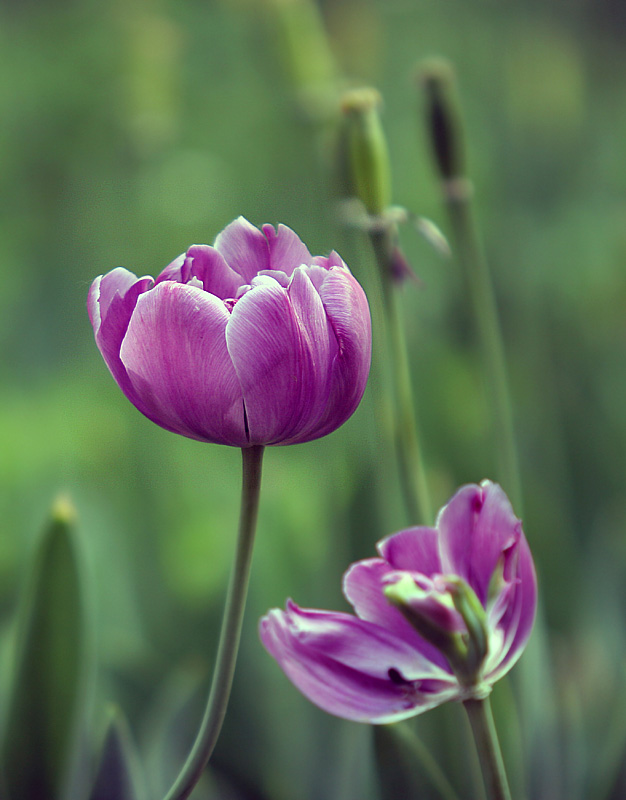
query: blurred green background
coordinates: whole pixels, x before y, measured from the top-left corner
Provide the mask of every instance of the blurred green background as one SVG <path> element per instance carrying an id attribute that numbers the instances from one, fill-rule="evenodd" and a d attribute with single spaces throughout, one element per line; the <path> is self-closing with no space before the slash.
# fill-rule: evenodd
<path id="1" fill-rule="evenodd" d="M 332 122 L 323 119 L 332 57 L 347 86 L 374 85 L 384 94 L 384 122 L 393 161 L 394 201 L 447 228 L 423 126 L 415 70 L 420 60 L 436 54 L 450 58 L 457 70 L 479 221 L 496 288 L 508 357 L 525 496 L 524 525 L 538 568 L 561 702 L 557 727 L 566 732 L 554 755 L 572 774 L 552 793 L 538 787 L 532 797 L 589 797 L 592 769 L 607 747 L 607 716 L 624 690 L 626 580 L 626 13 L 619 2 L 488 0 L 328 0 L 318 6 L 331 46 L 329 55 L 303 32 L 299 78 L 285 51 L 275 7 L 281 4 L 250 0 L 5 1 L 0 8 L 0 244 L 0 615 L 3 675 L 10 673 L 12 621 L 28 560 L 53 497 L 66 490 L 78 508 L 93 629 L 94 674 L 89 705 L 92 730 L 100 731 L 105 700 L 116 700 L 128 717 L 156 798 L 171 779 L 202 711 L 237 520 L 241 458 L 236 450 L 184 440 L 153 426 L 123 398 L 96 349 L 84 305 L 92 278 L 118 265 L 153 276 L 192 243 L 208 242 L 239 213 L 256 224 L 282 222 L 295 229 L 314 254 L 338 249 L 367 289 L 374 265 L 366 241 L 338 226 L 333 190 Z M 412 521 L 405 518 L 373 381 L 353 419 L 326 440 L 266 453 L 257 551 L 233 701 L 210 778 L 193 797 L 357 800 L 376 795 L 362 757 L 369 729 L 331 719 L 301 699 L 263 650 L 256 635 L 257 617 L 289 596 L 304 606 L 344 608 L 339 578 L 351 559 L 372 555 L 375 541 Z M 461 482 L 496 479 L 490 425 L 473 325 L 459 272 L 407 227 L 401 231 L 403 249 L 424 284 L 405 286 L 404 303 L 425 456 L 437 508 Z"/>

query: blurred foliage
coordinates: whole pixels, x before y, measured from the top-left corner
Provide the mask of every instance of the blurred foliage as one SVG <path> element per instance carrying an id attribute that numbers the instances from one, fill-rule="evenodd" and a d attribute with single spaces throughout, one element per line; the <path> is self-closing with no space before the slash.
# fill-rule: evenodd
<path id="1" fill-rule="evenodd" d="M 119 0 L 5 1 L 0 8 L 1 203 L 0 382 L 0 611 L 2 691 L 8 693 L 9 627 L 40 523 L 58 490 L 70 491 L 82 519 L 100 669 L 96 708 L 111 698 L 125 710 L 145 764 L 159 759 L 167 720 L 177 708 L 178 742 L 192 737 L 204 703 L 236 523 L 240 481 L 238 452 L 181 439 L 155 427 L 130 406 L 112 381 L 95 347 L 84 306 L 90 280 L 120 263 L 139 274 L 155 274 L 192 243 L 208 241 L 240 212 L 256 224 L 281 221 L 293 227 L 316 254 L 337 248 L 367 287 L 375 279 L 367 244 L 338 226 L 333 193 L 333 86 L 372 84 L 381 91 L 393 169 L 394 201 L 447 227 L 420 118 L 420 99 L 413 77 L 417 63 L 431 55 L 445 55 L 457 68 L 479 220 L 496 287 L 508 356 L 525 496 L 525 529 L 537 562 L 555 666 L 560 706 L 554 755 L 566 777 L 556 790 L 538 782 L 532 798 L 623 797 L 626 576 L 626 315 L 626 49 L 626 18 L 619 2 L 535 2 L 478 0 L 325 0 L 314 15 L 329 37 L 317 69 L 293 70 L 275 16 L 278 0 Z M 330 719 L 298 696 L 257 642 L 256 619 L 290 595 L 303 605 L 344 608 L 339 579 L 351 558 L 372 555 L 375 541 L 406 524 L 376 390 L 385 370 L 375 371 L 364 402 L 350 423 L 324 441 L 267 452 L 258 541 L 242 649 L 229 716 L 207 782 L 193 797 L 353 800 L 373 796 L 376 783 L 361 765 L 371 745 L 366 728 Z M 442 262 L 409 227 L 401 231 L 403 249 L 425 286 L 406 285 L 404 307 L 429 478 L 437 506 L 462 482 L 496 478 L 473 322 L 454 261 Z M 444 731 L 460 737 L 455 708 L 438 710 L 419 721 L 419 735 L 441 754 Z M 302 74 L 319 81 L 312 98 L 293 82 Z M 298 56 L 316 63 L 314 34 Z M 158 720 L 159 737 L 146 720 Z"/>

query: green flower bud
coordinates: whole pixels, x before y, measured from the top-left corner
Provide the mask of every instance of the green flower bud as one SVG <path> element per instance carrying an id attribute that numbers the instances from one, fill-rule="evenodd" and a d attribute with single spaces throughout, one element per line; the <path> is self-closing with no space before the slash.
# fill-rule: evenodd
<path id="1" fill-rule="evenodd" d="M 452 181 L 463 177 L 465 172 L 465 162 L 463 132 L 455 89 L 455 78 L 452 66 L 446 60 L 433 60 L 422 67 L 419 74 L 419 81 L 426 95 L 426 122 L 428 135 L 433 149 L 433 153 L 440 175 L 444 180 Z"/>
<path id="2" fill-rule="evenodd" d="M 368 213 L 379 217 L 391 203 L 391 176 L 388 149 L 379 114 L 379 108 L 382 102 L 380 94 L 372 88 L 363 88 L 346 92 L 342 99 L 342 110 L 345 116 L 347 140 L 348 160 L 353 192 L 363 203 Z"/>

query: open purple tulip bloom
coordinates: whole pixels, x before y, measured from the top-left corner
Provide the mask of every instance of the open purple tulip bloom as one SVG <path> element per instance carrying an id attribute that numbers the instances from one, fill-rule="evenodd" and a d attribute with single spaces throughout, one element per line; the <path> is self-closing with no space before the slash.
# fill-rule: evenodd
<path id="1" fill-rule="evenodd" d="M 285 226 L 264 225 L 261 231 L 240 216 L 219 234 L 213 246 L 194 245 L 162 271 L 155 280 L 118 268 L 94 280 L 89 292 L 88 309 L 97 344 L 110 371 L 126 396 L 144 415 L 166 429 L 197 440 L 239 446 L 290 444 L 308 441 L 332 432 L 351 416 L 363 395 L 369 371 L 371 346 L 370 314 L 365 294 L 337 253 L 313 257 L 297 235 Z"/>
<path id="2" fill-rule="evenodd" d="M 289 600 L 285 611 L 273 609 L 260 622 L 260 635 L 264 645 L 296 687 L 313 702 L 329 713 L 352 720 L 374 723 L 388 723 L 419 714 L 446 701 L 486 696 L 492 685 L 516 663 L 530 635 L 536 608 L 536 579 L 532 558 L 519 520 L 515 516 L 508 499 L 499 485 L 486 481 L 479 485 L 464 485 L 438 514 L 436 527 L 417 527 L 399 532 L 378 543 L 379 556 L 354 563 L 344 576 L 343 592 L 358 615 L 300 608 Z M 432 603 L 424 602 L 425 609 L 437 604 L 441 588 L 451 575 L 467 584 L 475 594 L 485 613 L 487 649 L 474 684 L 463 686 L 440 650 L 420 636 L 401 612 L 387 601 L 384 592 L 388 584 L 408 575 L 419 587 L 432 587 Z M 436 613 L 431 619 L 454 633 L 462 632 L 462 618 L 455 611 L 448 615 Z"/>

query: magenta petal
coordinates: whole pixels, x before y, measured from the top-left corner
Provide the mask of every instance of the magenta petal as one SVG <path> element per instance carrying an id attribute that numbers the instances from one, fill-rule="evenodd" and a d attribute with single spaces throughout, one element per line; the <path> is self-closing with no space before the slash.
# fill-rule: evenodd
<path id="1" fill-rule="evenodd" d="M 229 267 L 240 275 L 242 279 L 241 283 L 250 283 L 255 275 L 262 270 L 270 269 L 269 244 L 263 233 L 242 216 L 240 216 L 226 227 L 216 238 L 214 246 L 221 254 L 227 262 Z"/>
<path id="2" fill-rule="evenodd" d="M 162 270 L 157 277 L 155 283 L 157 284 L 166 281 L 173 281 L 186 283 L 190 276 L 190 263 L 185 252 L 175 259 Z"/>
<path id="3" fill-rule="evenodd" d="M 255 286 L 240 299 L 234 307 L 226 332 L 228 350 L 238 376 L 244 397 L 251 444 L 263 444 L 282 443 L 301 415 L 303 389 L 302 378 L 303 371 L 310 368 L 307 362 L 308 356 L 301 340 L 301 333 L 291 306 L 287 291 L 271 278 L 266 277 L 263 284 Z"/>
<path id="4" fill-rule="evenodd" d="M 435 647 L 424 640 L 397 609 L 384 596 L 385 578 L 391 574 L 390 566 L 383 559 L 371 558 L 354 563 L 343 576 L 343 593 L 361 619 L 377 624 L 405 641 L 417 652 L 445 671 L 450 673 L 450 668 L 446 659 Z"/>
<path id="5" fill-rule="evenodd" d="M 507 611 L 498 624 L 503 633 L 504 640 L 501 658 L 489 679 L 495 681 L 511 669 L 520 656 L 530 636 L 535 618 L 537 602 L 537 581 L 534 566 L 528 543 L 522 534 L 517 550 L 517 560 L 512 594 Z"/>
<path id="6" fill-rule="evenodd" d="M 139 403 L 130 384 L 124 367 L 119 358 L 120 345 L 126 333 L 138 296 L 148 290 L 154 281 L 149 277 L 137 278 L 134 274 L 122 268 L 117 268 L 96 279 L 91 285 L 88 296 L 88 311 L 94 330 L 96 342 L 104 360 L 116 381 L 132 402 Z"/>
<path id="7" fill-rule="evenodd" d="M 420 526 L 402 531 L 385 538 L 377 544 L 377 548 L 382 558 L 386 560 L 393 569 L 418 572 L 429 577 L 442 572 L 439 548 L 439 538 L 437 530 L 430 527 Z"/>
<path id="8" fill-rule="evenodd" d="M 242 282 L 241 276 L 229 267 L 221 253 L 216 249 L 207 245 L 192 245 L 186 253 L 191 265 L 191 273 L 201 281 L 204 290 L 222 299 L 234 298 L 238 289 Z"/>
<path id="9" fill-rule="evenodd" d="M 367 382 L 371 358 L 371 324 L 368 304 L 364 292 L 348 270 L 332 267 L 320 290 L 320 295 L 334 332 L 337 344 L 337 350 L 328 380 L 329 389 L 327 405 L 316 434 L 319 438 L 334 430 L 349 418 L 359 404 Z"/>
<path id="10" fill-rule="evenodd" d="M 301 381 L 300 406 L 292 422 L 291 430 L 285 432 L 283 444 L 300 443 L 317 437 L 320 426 L 327 415 L 327 406 L 331 385 L 330 380 L 337 351 L 337 342 L 320 296 L 309 278 L 308 268 L 298 267 L 294 272 L 288 288 L 290 304 L 299 329 L 302 358 L 300 375 Z"/>
<path id="11" fill-rule="evenodd" d="M 521 524 L 514 514 L 510 502 L 499 485 L 486 481 L 481 486 L 469 485 L 461 488 L 441 511 L 438 520 L 443 571 L 458 575 L 468 581 L 482 603 L 486 604 L 488 588 L 493 573 L 504 551 L 520 538 Z"/>
<path id="12" fill-rule="evenodd" d="M 293 230 L 283 224 L 279 224 L 277 232 L 271 224 L 265 224 L 262 229 L 269 246 L 271 269 L 283 271 L 290 276 L 295 268 L 302 265 L 311 265 L 312 257 L 307 248 Z"/>
<path id="13" fill-rule="evenodd" d="M 229 314 L 221 300 L 197 288 L 173 282 L 163 282 L 139 298 L 120 351 L 120 356 L 134 391 L 141 401 L 140 410 L 151 419 L 167 429 L 198 440 L 241 446 L 248 445 L 245 430 L 242 393 L 226 347 L 225 332 Z"/>
<path id="14" fill-rule="evenodd" d="M 260 635 L 263 643 L 293 683 L 313 702 L 330 713 L 352 720 L 382 723 L 409 717 L 433 707 L 458 694 L 458 688 L 449 676 L 442 673 L 433 665 L 421 660 L 409 646 L 383 629 L 346 614 L 300 609 L 290 602 L 285 612 L 274 610 L 261 620 Z M 428 683 L 429 692 L 419 691 L 422 678 Z"/>

